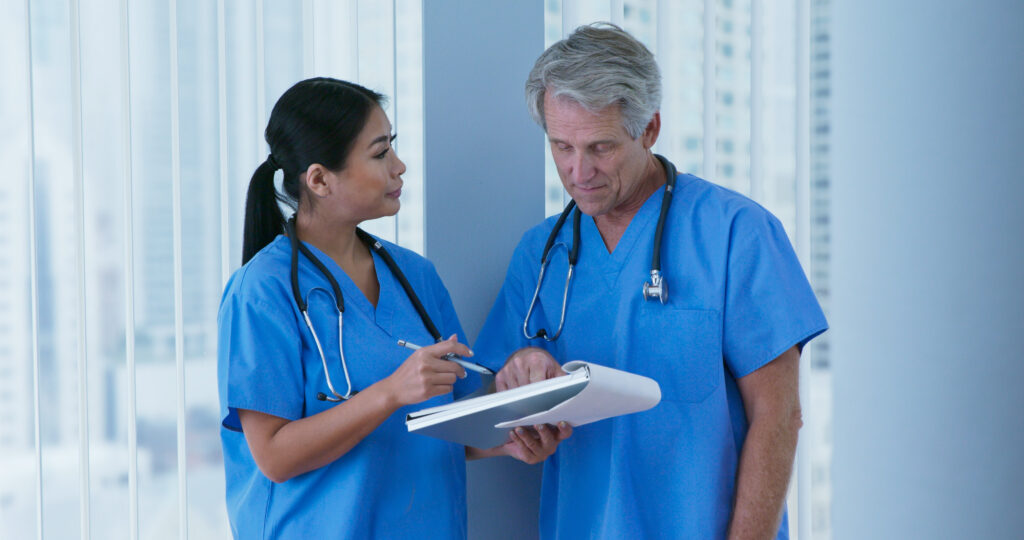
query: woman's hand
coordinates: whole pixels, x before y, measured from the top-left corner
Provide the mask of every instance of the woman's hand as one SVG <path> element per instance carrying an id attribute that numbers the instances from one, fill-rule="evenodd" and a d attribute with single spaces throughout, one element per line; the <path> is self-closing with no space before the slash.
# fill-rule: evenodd
<path id="1" fill-rule="evenodd" d="M 464 368 L 454 362 L 442 358 L 449 353 L 465 357 L 473 356 L 470 348 L 458 342 L 455 334 L 447 340 L 415 350 L 399 368 L 380 383 L 394 402 L 397 407 L 419 403 L 435 396 L 452 392 L 455 381 L 466 376 Z"/>

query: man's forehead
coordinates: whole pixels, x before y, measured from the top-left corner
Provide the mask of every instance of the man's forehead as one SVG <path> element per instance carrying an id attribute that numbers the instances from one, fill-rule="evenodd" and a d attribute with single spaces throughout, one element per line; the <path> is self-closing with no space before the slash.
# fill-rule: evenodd
<path id="1" fill-rule="evenodd" d="M 613 105 L 598 111 L 592 111 L 584 107 L 577 102 L 567 98 L 553 98 L 545 105 L 551 105 L 545 107 L 545 119 L 549 137 L 556 139 L 563 137 L 577 137 L 582 136 L 588 139 L 607 139 L 618 138 L 626 133 L 621 121 L 621 113 L 617 105 Z"/>

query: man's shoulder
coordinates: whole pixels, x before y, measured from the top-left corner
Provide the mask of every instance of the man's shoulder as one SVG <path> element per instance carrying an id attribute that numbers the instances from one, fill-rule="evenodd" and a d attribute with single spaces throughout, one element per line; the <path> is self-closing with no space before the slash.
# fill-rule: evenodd
<path id="1" fill-rule="evenodd" d="M 676 212 L 683 212 L 688 208 L 690 215 L 704 222 L 714 221 L 724 225 L 750 220 L 759 221 L 776 220 L 772 213 L 750 198 L 729 188 L 690 174 L 683 174 L 678 178 L 675 197 L 684 200 L 686 204 L 678 205 Z"/>

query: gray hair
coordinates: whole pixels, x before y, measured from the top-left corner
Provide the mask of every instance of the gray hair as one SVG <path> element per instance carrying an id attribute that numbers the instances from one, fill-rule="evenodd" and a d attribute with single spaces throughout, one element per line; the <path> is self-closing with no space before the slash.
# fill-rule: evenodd
<path id="1" fill-rule="evenodd" d="M 545 93 L 550 90 L 554 96 L 571 99 L 590 111 L 597 112 L 613 104 L 619 104 L 625 130 L 635 139 L 641 135 L 653 116 L 660 109 L 661 95 L 661 78 L 659 69 L 653 55 L 644 45 L 618 26 L 608 23 L 596 23 L 578 27 L 572 34 L 548 48 L 537 60 L 527 79 L 525 90 L 527 103 L 532 119 L 546 130 L 544 111 Z"/>

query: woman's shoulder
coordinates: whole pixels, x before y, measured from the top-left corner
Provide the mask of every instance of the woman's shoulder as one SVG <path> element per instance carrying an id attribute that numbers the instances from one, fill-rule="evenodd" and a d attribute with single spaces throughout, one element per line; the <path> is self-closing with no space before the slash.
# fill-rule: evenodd
<path id="1" fill-rule="evenodd" d="M 410 279 L 414 279 L 414 276 L 424 276 L 432 279 L 435 278 L 439 279 L 435 266 L 430 260 L 413 250 L 399 245 L 390 241 L 382 239 L 374 235 L 370 235 L 374 240 L 378 242 L 391 257 L 399 268 Z"/>
<path id="2" fill-rule="evenodd" d="M 268 304 L 274 304 L 282 299 L 282 293 L 286 291 L 285 287 L 288 283 L 290 266 L 290 253 L 286 236 L 280 235 L 277 238 L 254 255 L 250 260 L 235 271 L 226 284 L 222 304 L 229 298 L 243 298 L 249 302 Z M 287 300 L 287 294 L 283 296 Z"/>

